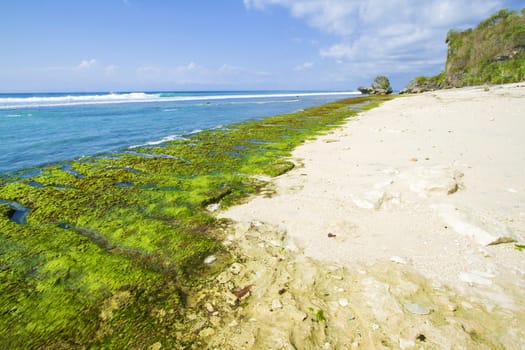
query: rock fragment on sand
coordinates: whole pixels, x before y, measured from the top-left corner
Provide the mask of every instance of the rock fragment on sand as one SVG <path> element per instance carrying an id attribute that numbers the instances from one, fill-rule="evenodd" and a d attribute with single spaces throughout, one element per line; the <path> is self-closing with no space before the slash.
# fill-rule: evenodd
<path id="1" fill-rule="evenodd" d="M 203 338 L 207 338 L 213 336 L 215 334 L 215 330 L 211 328 L 206 328 L 199 332 L 199 336 Z"/>
<path id="2" fill-rule="evenodd" d="M 273 299 L 271 305 L 271 309 L 274 310 L 281 309 L 283 306 L 279 299 Z"/>
<path id="3" fill-rule="evenodd" d="M 241 272 L 242 268 L 243 268 L 241 264 L 237 263 L 235 263 L 231 265 L 229 269 L 232 274 L 237 275 Z"/>
<path id="4" fill-rule="evenodd" d="M 231 279 L 231 275 L 226 271 L 218 275 L 216 279 L 218 283 L 223 284 L 228 283 Z"/>
<path id="5" fill-rule="evenodd" d="M 416 346 L 415 342 L 412 340 L 411 340 L 400 338 L 399 341 L 399 345 L 401 349 L 408 349 L 412 348 Z"/>
<path id="6" fill-rule="evenodd" d="M 349 302 L 346 298 L 340 298 L 338 302 L 340 306 L 344 307 L 348 306 Z"/>
<path id="7" fill-rule="evenodd" d="M 162 344 L 159 342 L 157 342 L 153 344 L 149 347 L 149 350 L 160 350 L 162 348 Z"/>
<path id="8" fill-rule="evenodd" d="M 237 298 L 241 299 L 249 295 L 250 291 L 251 291 L 252 285 L 248 285 L 238 290 L 232 292 Z"/>
<path id="9" fill-rule="evenodd" d="M 492 281 L 488 278 L 494 277 L 494 275 L 486 273 L 480 272 L 461 272 L 459 275 L 459 279 L 464 282 L 469 284 L 488 285 L 492 285 Z"/>
<path id="10" fill-rule="evenodd" d="M 205 303 L 205 305 L 204 306 L 209 313 L 213 313 L 215 311 L 214 308 L 211 303 Z"/>
<path id="11" fill-rule="evenodd" d="M 452 205 L 444 204 L 439 205 L 433 205 L 432 207 L 437 209 L 438 213 L 448 226 L 450 227 L 456 232 L 462 235 L 470 237 L 480 244 L 485 245 L 492 245 L 504 243 L 517 242 L 517 237 L 505 227 L 506 226 L 488 217 L 477 217 L 471 214 L 469 215 L 459 210 Z"/>
<path id="12" fill-rule="evenodd" d="M 426 315 L 430 314 L 430 309 L 420 304 L 414 303 L 408 303 L 404 305 L 406 310 L 413 314 L 420 315 Z"/>
<path id="13" fill-rule="evenodd" d="M 237 304 L 238 298 L 236 295 L 231 292 L 228 291 L 224 293 L 224 297 L 226 302 L 227 303 L 233 306 Z"/>
<path id="14" fill-rule="evenodd" d="M 407 264 L 407 260 L 401 257 L 397 256 L 392 256 L 390 259 L 390 261 L 395 263 L 405 265 Z"/>

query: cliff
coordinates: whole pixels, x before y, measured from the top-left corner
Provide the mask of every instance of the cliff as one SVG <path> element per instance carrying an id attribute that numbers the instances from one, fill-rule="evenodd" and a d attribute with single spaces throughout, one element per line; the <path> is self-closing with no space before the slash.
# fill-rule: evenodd
<path id="1" fill-rule="evenodd" d="M 476 28 L 463 31 L 450 30 L 446 38 L 448 49 L 445 70 L 437 76 L 429 77 L 418 77 L 411 81 L 405 90 L 409 92 L 419 92 L 450 87 L 458 87 L 487 84 L 498 84 L 525 81 L 525 7 L 520 13 L 516 11 L 502 10 L 483 21 Z"/>

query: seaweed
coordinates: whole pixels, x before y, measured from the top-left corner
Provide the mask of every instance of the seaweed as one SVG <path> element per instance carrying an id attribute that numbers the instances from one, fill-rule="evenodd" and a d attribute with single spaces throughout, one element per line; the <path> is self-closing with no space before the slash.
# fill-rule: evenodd
<path id="1" fill-rule="evenodd" d="M 219 222 L 205 207 L 219 202 L 224 209 L 257 192 L 265 184 L 253 177 L 260 174 L 277 176 L 292 169 L 295 165 L 287 160 L 294 148 L 315 136 L 341 124 L 361 110 L 392 97 L 357 97 L 291 113 L 254 120 L 189 135 L 184 139 L 175 140 L 158 147 L 145 147 L 104 157 L 99 155 L 19 173 L 24 176 L 3 177 L 0 183 L 0 276 L 0 348 L 146 348 L 156 341 L 178 348 L 190 346 L 197 335 L 187 331 L 186 316 L 188 312 L 185 300 L 195 290 L 205 287 L 210 273 L 231 262 L 231 255 L 215 237 Z M 28 209 L 23 224 L 12 221 L 13 203 Z M 202 262 L 210 253 L 220 257 L 213 267 L 207 267 Z"/>

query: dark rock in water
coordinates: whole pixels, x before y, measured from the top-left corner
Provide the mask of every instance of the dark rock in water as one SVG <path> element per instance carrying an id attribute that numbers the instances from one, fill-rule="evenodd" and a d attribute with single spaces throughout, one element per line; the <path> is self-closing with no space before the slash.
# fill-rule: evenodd
<path id="1" fill-rule="evenodd" d="M 359 92 L 360 91 L 363 94 L 372 94 L 372 90 L 371 87 L 365 87 L 361 86 L 357 88 Z"/>
<path id="2" fill-rule="evenodd" d="M 377 95 L 384 95 L 391 94 L 393 91 L 388 78 L 387 77 L 382 75 L 378 75 L 374 80 L 374 81 L 370 87 L 358 87 L 358 89 L 362 94 Z"/>

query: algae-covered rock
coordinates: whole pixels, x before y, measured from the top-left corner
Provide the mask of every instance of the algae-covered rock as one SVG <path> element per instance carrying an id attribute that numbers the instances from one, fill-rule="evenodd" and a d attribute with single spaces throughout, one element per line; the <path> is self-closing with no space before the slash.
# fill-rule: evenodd
<path id="1" fill-rule="evenodd" d="M 392 93 L 393 91 L 392 87 L 391 87 L 389 79 L 386 76 L 382 75 L 378 75 L 374 80 L 370 87 L 358 87 L 358 89 L 361 93 L 365 94 L 374 95 L 387 95 Z"/>

